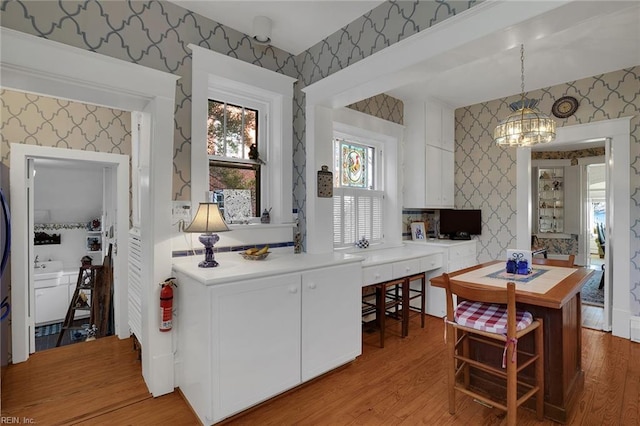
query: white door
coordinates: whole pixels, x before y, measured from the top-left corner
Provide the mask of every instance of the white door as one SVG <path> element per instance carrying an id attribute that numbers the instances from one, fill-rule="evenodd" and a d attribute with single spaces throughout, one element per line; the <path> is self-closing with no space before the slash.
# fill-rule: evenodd
<path id="1" fill-rule="evenodd" d="M 290 274 L 213 287 L 212 292 L 212 342 L 219 342 L 217 346 L 212 348 L 212 359 L 214 420 L 218 420 L 271 397 L 300 383 L 300 274 Z"/>
<path id="2" fill-rule="evenodd" d="M 306 272 L 302 276 L 302 380 L 306 381 L 353 359 L 361 353 L 361 296 L 362 270 L 360 263 Z"/>

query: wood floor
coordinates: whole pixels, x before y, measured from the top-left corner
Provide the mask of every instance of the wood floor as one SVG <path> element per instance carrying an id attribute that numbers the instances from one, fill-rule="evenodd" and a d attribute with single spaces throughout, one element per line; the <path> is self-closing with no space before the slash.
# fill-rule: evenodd
<path id="1" fill-rule="evenodd" d="M 378 334 L 364 334 L 363 355 L 350 364 L 231 419 L 226 423 L 236 425 L 400 425 L 497 425 L 505 422 L 502 412 L 478 404 L 464 396 L 458 396 L 457 413 L 453 416 L 448 413 L 444 361 L 443 322 L 439 319 L 427 317 L 425 329 L 419 328 L 419 318 L 413 317 L 408 338 L 402 339 L 390 329 L 383 349 L 378 348 Z M 28 362 L 10 366 L 2 372 L 2 416 L 15 416 L 31 418 L 39 424 L 126 425 L 185 425 L 198 424 L 197 419 L 177 392 L 155 399 L 148 394 L 140 375 L 140 366 L 130 341 L 109 337 L 92 342 L 36 353 Z M 568 423 L 572 425 L 640 425 L 640 345 L 599 331 L 583 329 L 583 367 L 585 371 L 585 387 Z M 534 413 L 520 408 L 518 415 L 518 425 L 554 425 L 551 421 L 537 422 Z"/>
<path id="2" fill-rule="evenodd" d="M 582 304 L 582 326 L 592 329 L 599 330 L 603 330 L 604 326 L 604 308 L 596 306 L 592 306 L 584 304 Z"/>

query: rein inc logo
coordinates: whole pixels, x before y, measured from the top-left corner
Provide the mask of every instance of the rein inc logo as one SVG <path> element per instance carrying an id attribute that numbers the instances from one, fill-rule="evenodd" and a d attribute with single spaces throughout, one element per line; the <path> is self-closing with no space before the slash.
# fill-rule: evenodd
<path id="1" fill-rule="evenodd" d="M 35 419 L 29 417 L 9 416 L 1 416 L 0 419 L 0 424 L 36 424 L 36 423 Z"/>

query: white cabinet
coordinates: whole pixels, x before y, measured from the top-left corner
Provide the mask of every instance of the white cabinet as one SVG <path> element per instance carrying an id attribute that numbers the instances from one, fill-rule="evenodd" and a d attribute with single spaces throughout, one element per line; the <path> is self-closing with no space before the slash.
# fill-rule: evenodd
<path id="1" fill-rule="evenodd" d="M 460 241 L 456 241 L 444 240 L 446 241 L 422 242 L 407 241 L 408 244 L 425 245 L 435 247 L 443 250 L 443 255 L 442 268 L 427 270 L 427 280 L 433 277 L 441 275 L 444 272 L 452 272 L 472 266 L 477 265 L 476 240 Z M 438 317 L 443 317 L 446 313 L 446 297 L 444 289 L 431 286 L 428 280 L 426 310 L 427 314 Z"/>
<path id="2" fill-rule="evenodd" d="M 211 299 L 214 350 L 212 356 L 214 384 L 213 393 L 214 412 L 223 415 L 233 413 L 260 402 L 280 391 L 297 385 L 300 380 L 300 275 L 293 274 L 249 281 L 212 288 Z"/>
<path id="3" fill-rule="evenodd" d="M 69 305 L 68 290 L 68 284 L 64 284 L 58 285 L 56 278 L 55 283 L 49 287 L 39 288 L 35 290 L 35 321 L 36 325 L 60 321 L 64 320 Z"/>
<path id="4" fill-rule="evenodd" d="M 435 101 L 426 102 L 408 102 L 405 106 L 405 125 L 407 129 L 404 156 L 404 207 L 410 207 L 449 208 L 454 206 L 454 152 L 455 140 L 454 109 Z"/>
<path id="5" fill-rule="evenodd" d="M 178 331 L 178 380 L 181 391 L 204 424 L 215 423 L 354 359 L 361 353 L 360 284 L 362 280 L 361 264 L 356 263 L 342 265 L 256 279 L 245 279 L 226 284 L 206 286 L 179 271 L 175 271 L 179 286 L 176 320 Z"/>
<path id="6" fill-rule="evenodd" d="M 335 267 L 306 272 L 302 275 L 302 382 L 306 381 L 354 359 L 361 353 L 361 312 L 360 307 L 361 299 L 360 274 L 355 273 L 355 269 L 360 269 L 359 265 L 355 268 Z"/>
<path id="7" fill-rule="evenodd" d="M 425 104 L 425 140 L 428 145 L 441 148 L 448 151 L 454 151 L 455 139 L 454 135 L 455 127 L 455 123 L 454 110 L 446 105 L 433 101 L 427 101 Z"/>

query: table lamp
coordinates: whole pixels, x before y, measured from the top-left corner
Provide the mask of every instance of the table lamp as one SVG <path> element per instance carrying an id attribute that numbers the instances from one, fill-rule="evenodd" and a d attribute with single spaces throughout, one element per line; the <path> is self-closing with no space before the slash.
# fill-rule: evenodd
<path id="1" fill-rule="evenodd" d="M 219 266 L 218 263 L 214 258 L 213 245 L 219 241 L 219 236 L 213 232 L 223 232 L 229 230 L 216 203 L 200 203 L 198 210 L 192 222 L 183 232 L 200 232 L 203 234 L 199 236 L 199 240 L 205 247 L 205 259 L 197 265 L 204 268 Z"/>

